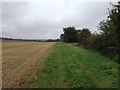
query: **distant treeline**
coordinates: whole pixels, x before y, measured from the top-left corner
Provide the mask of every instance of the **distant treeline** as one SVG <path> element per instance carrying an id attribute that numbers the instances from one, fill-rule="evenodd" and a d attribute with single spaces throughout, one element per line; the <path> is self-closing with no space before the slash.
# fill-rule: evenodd
<path id="1" fill-rule="evenodd" d="M 0 39 L 5 40 L 9 40 L 22 41 L 28 41 L 41 42 L 60 42 L 62 40 L 60 39 L 50 39 L 38 40 L 26 39 L 16 39 L 4 37 L 0 37 Z"/>
<path id="2" fill-rule="evenodd" d="M 116 60 L 118 60 L 118 58 L 120 53 L 119 46 L 120 48 L 119 36 L 120 36 L 118 32 L 119 32 L 120 28 L 120 3 L 119 1 L 117 5 L 110 4 L 112 5 L 112 9 L 110 11 L 109 9 L 109 14 L 106 20 L 101 21 L 98 26 L 99 32 L 100 33 L 91 33 L 91 31 L 87 28 L 85 28 L 77 30 L 73 27 L 69 27 L 63 28 L 63 32 L 64 32 L 60 37 L 63 42 L 70 43 L 78 43 L 78 45 L 84 48 L 90 49 L 98 52 L 110 58 L 112 58 Z"/>
<path id="3" fill-rule="evenodd" d="M 61 42 L 61 39 L 49 39 L 47 40 L 45 41 L 47 42 Z"/>

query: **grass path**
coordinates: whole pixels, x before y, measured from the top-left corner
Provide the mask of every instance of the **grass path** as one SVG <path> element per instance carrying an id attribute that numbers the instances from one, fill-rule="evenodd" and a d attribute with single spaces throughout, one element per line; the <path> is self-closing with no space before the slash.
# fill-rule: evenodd
<path id="1" fill-rule="evenodd" d="M 113 61 L 108 59 L 103 56 L 102 56 L 97 53 L 87 50 L 68 44 L 61 43 L 57 43 L 52 51 L 52 52 L 46 60 L 46 62 L 44 62 L 44 68 L 43 70 L 39 69 L 39 65 L 38 64 L 38 69 L 33 72 L 27 79 L 23 81 L 20 86 L 22 87 L 26 87 L 43 88 L 97 88 L 105 88 L 118 87 L 118 67 L 117 63 L 113 62 Z"/>

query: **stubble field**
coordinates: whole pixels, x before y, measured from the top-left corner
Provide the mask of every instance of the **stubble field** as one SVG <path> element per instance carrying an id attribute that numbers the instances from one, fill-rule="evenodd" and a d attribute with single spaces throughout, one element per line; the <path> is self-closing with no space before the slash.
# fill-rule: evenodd
<path id="1" fill-rule="evenodd" d="M 41 63 L 40 68 L 43 68 L 42 62 L 43 64 L 44 59 L 52 48 L 55 43 L 50 42 L 46 43 L 48 42 L 27 42 L 23 41 L 25 42 L 11 41 L 3 41 L 2 44 L 2 86 L 3 88 L 18 87 L 19 84 L 21 80 L 25 78 L 28 74 L 32 72 L 37 65 L 38 62 Z"/>

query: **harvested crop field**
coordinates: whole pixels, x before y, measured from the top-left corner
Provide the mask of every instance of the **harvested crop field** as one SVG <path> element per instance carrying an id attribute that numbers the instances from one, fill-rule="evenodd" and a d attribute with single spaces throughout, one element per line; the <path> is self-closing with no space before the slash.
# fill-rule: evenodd
<path id="1" fill-rule="evenodd" d="M 40 65 L 39 67 L 43 68 L 43 65 L 42 64 L 45 59 L 44 59 L 49 53 L 55 43 L 51 42 L 31 42 L 19 41 L 21 42 L 15 41 L 3 41 L 2 44 L 2 86 L 3 88 L 18 87 L 19 84 L 21 80 L 23 80 L 28 74 L 32 72 L 37 65 L 38 62 L 41 63 L 41 67 Z"/>

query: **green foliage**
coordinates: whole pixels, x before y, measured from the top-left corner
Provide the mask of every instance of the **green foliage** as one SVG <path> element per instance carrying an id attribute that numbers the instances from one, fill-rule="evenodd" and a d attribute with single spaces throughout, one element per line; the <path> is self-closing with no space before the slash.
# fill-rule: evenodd
<path id="1" fill-rule="evenodd" d="M 66 27 L 68 28 L 63 28 L 64 33 L 64 37 L 63 38 L 63 34 L 61 35 L 62 37 L 61 36 L 62 40 L 64 38 L 64 42 L 69 43 L 73 43 L 78 41 L 78 37 L 77 32 L 74 27 Z"/>
<path id="2" fill-rule="evenodd" d="M 85 28 L 84 28 L 80 30 L 75 30 L 75 28 L 73 27 L 64 28 L 64 34 L 61 35 L 61 39 L 65 42 L 78 42 L 79 46 L 90 49 L 96 51 L 97 51 L 106 56 L 110 58 L 112 58 L 116 59 L 117 62 L 118 58 L 118 55 L 119 57 L 118 52 L 120 55 L 120 39 L 119 41 L 120 35 L 118 35 L 119 31 L 117 30 L 120 30 L 120 3 L 119 1 L 117 5 L 113 5 L 112 3 L 112 8 L 113 9 L 109 10 L 109 14 L 107 19 L 100 22 L 98 28 L 100 32 L 99 34 L 92 34 L 89 29 Z"/>
<path id="3" fill-rule="evenodd" d="M 38 68 L 38 70 L 34 71 L 28 78 L 25 82 L 25 83 L 20 86 L 24 87 L 39 88 L 117 88 L 118 86 L 118 65 L 117 63 L 112 61 L 105 57 L 100 55 L 99 54 L 92 51 L 80 48 L 76 46 L 70 44 L 58 43 L 57 43 L 54 48 L 51 54 L 46 60 L 44 69 L 42 70 Z M 37 79 L 35 78 L 36 76 L 37 78 Z"/>
<path id="4" fill-rule="evenodd" d="M 98 38 L 97 36 L 96 38 L 93 45 L 98 48 L 93 48 L 95 49 L 102 53 L 103 54 L 111 58 L 113 58 L 119 55 L 117 55 L 118 53 L 118 44 L 119 46 L 118 39 L 118 31 L 120 28 L 120 5 L 118 2 L 118 5 L 111 5 L 113 6 L 112 10 L 109 11 L 109 15 L 107 20 L 102 20 L 104 21 L 100 22 L 99 27 L 99 31 L 100 29 L 101 33 Z M 95 44 L 96 43 L 98 44 Z"/>
<path id="5" fill-rule="evenodd" d="M 91 32 L 88 30 L 90 29 L 84 28 L 82 30 L 78 32 L 78 41 L 79 39 L 78 43 L 86 48 L 87 48 L 90 43 L 92 43 L 90 41 L 91 37 L 90 39 L 91 35 Z"/>
<path id="6" fill-rule="evenodd" d="M 61 34 L 60 37 L 61 40 L 64 41 L 64 34 Z"/>

